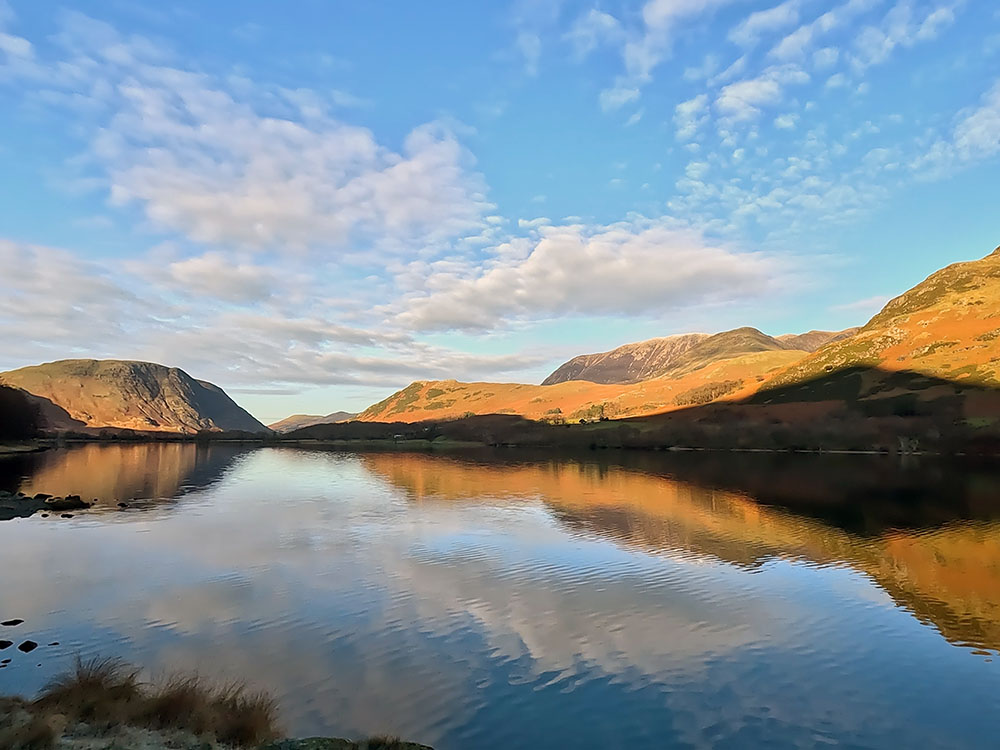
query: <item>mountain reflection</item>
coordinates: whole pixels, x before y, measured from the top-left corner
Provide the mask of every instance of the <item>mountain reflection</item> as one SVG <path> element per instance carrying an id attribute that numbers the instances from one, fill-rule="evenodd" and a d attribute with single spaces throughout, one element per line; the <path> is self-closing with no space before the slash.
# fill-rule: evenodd
<path id="1" fill-rule="evenodd" d="M 774 557 L 799 559 L 821 565 L 847 565 L 872 577 L 894 600 L 937 629 L 952 643 L 1000 651 L 1000 522 L 988 519 L 1000 513 L 1000 495 L 996 477 L 934 467 L 923 471 L 904 471 L 886 460 L 855 459 L 854 470 L 845 478 L 842 456 L 825 463 L 814 458 L 782 467 L 767 459 L 765 471 L 758 462 L 728 461 L 715 457 L 659 461 L 646 457 L 644 467 L 722 481 L 731 489 L 717 489 L 607 463 L 567 460 L 521 462 L 445 459 L 416 454 L 403 455 L 370 454 L 363 457 L 364 465 L 420 502 L 453 501 L 481 502 L 484 497 L 538 498 L 551 507 L 554 516 L 576 533 L 600 535 L 650 551 L 702 555 L 749 567 Z M 877 534 L 860 534 L 802 514 L 760 503 L 758 497 L 834 518 L 863 519 L 880 526 Z M 885 527 L 885 519 L 903 514 L 900 508 L 910 508 L 912 529 Z M 928 472 L 938 480 L 928 484 Z"/>
<path id="2" fill-rule="evenodd" d="M 80 490 L 105 498 L 140 496 L 166 512 L 77 513 L 72 519 L 35 517 L 0 523 L 0 569 L 12 571 L 0 589 L 0 618 L 24 619 L 17 635 L 45 645 L 27 657 L 14 649 L 0 675 L 0 693 L 33 694 L 77 657 L 118 656 L 157 676 L 178 670 L 247 683 L 277 696 L 285 729 L 297 736 L 399 734 L 442 748 L 577 747 L 813 747 L 826 742 L 861 747 L 982 747 L 995 736 L 1000 708 L 996 664 L 951 644 L 998 649 L 1000 530 L 991 518 L 990 476 L 948 469 L 859 463 L 848 481 L 840 463 L 725 462 L 725 457 L 591 454 L 558 458 L 499 451 L 482 455 L 368 454 L 266 448 L 252 451 L 191 445 L 93 447 L 51 452 L 28 463 L 0 464 L 0 480 L 49 491 Z M 894 528 L 889 521 L 911 503 L 913 528 Z"/>
<path id="3" fill-rule="evenodd" d="M 68 448 L 29 455 L 0 463 L 0 485 L 12 490 L 19 489 L 27 494 L 42 492 L 54 495 L 77 494 L 86 499 L 99 498 L 99 510 L 117 502 L 135 499 L 148 500 L 172 499 L 183 493 L 208 487 L 219 480 L 238 456 L 247 452 L 245 447 L 221 444 L 155 443 L 130 445 L 89 443 Z"/>

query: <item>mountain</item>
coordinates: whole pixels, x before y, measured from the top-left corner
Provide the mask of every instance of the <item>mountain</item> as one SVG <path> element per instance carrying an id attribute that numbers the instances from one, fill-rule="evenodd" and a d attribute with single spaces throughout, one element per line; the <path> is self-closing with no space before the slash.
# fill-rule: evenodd
<path id="1" fill-rule="evenodd" d="M 578 380 L 548 385 L 533 385 L 510 383 L 464 383 L 456 381 L 418 381 L 365 410 L 357 419 L 368 422 L 413 422 L 425 420 L 453 419 L 474 414 L 514 414 L 537 420 L 574 422 L 648 415 L 705 403 L 721 398 L 734 399 L 750 395 L 762 381 L 806 356 L 806 351 L 773 349 L 746 353 L 710 362 L 705 366 L 663 377 L 628 384 L 601 384 Z M 744 342 L 753 342 L 754 337 L 748 335 Z"/>
<path id="2" fill-rule="evenodd" d="M 743 355 L 771 351 L 794 350 L 792 346 L 786 345 L 774 338 L 752 327 L 744 327 L 723 332 L 710 336 L 689 349 L 664 368 L 654 373 L 653 378 L 677 377 L 702 368 L 710 364 L 734 358 Z"/>
<path id="3" fill-rule="evenodd" d="M 582 380 L 596 383 L 619 384 L 631 383 L 690 372 L 715 362 L 750 353 L 765 351 L 792 350 L 810 352 L 831 341 L 849 337 L 859 329 L 854 328 L 839 332 L 815 331 L 771 337 L 753 328 L 745 327 L 712 335 L 701 333 L 685 334 L 627 344 L 607 352 L 578 356 L 563 364 L 543 381 L 542 385 L 552 385 L 573 380 Z"/>
<path id="4" fill-rule="evenodd" d="M 293 415 L 267 426 L 273 431 L 280 433 L 285 433 L 306 427 L 322 424 L 327 424 L 348 421 L 358 416 L 356 413 L 350 413 L 342 411 L 338 411 L 327 415 L 311 415 L 299 414 Z"/>
<path id="5" fill-rule="evenodd" d="M 550 385 L 575 380 L 582 380 L 597 383 L 629 383 L 649 379 L 658 371 L 667 367 L 679 356 L 708 337 L 707 333 L 692 333 L 652 339 L 624 345 L 607 352 L 577 356 L 560 366 L 543 381 L 542 385 Z"/>
<path id="6" fill-rule="evenodd" d="M 777 336 L 776 339 L 790 348 L 812 352 L 830 343 L 848 338 L 859 331 L 861 327 L 853 327 L 837 332 L 813 330 L 802 334 L 785 334 Z"/>
<path id="7" fill-rule="evenodd" d="M 825 414 L 839 403 L 858 413 L 853 417 L 932 415 L 977 425 L 1000 424 L 1000 252 L 1000 248 L 982 259 L 949 265 L 890 302 L 863 327 L 837 332 L 815 331 L 772 338 L 753 328 L 741 328 L 713 335 L 695 334 L 630 344 L 605 353 L 577 357 L 556 370 L 541 386 L 503 383 L 416 382 L 363 412 L 360 421 L 408 422 L 450 419 L 475 414 L 506 414 L 553 422 L 610 419 L 672 413 L 722 400 L 736 406 L 825 403 Z M 794 419 L 816 418 L 819 411 L 802 406 Z M 767 418 L 779 421 L 772 409 Z"/>
<path id="8" fill-rule="evenodd" d="M 992 253 L 978 260 L 953 264 L 936 272 L 915 287 L 893 299 L 852 337 L 827 344 L 770 380 L 762 397 L 770 390 L 821 380 L 829 374 L 857 368 L 876 369 L 887 374 L 903 371 L 950 381 L 957 386 L 1000 387 L 1000 247 Z M 869 379 L 859 396 L 873 395 L 883 384 Z"/>
<path id="9" fill-rule="evenodd" d="M 46 428 L 52 430 L 76 430 L 92 428 L 114 428 L 161 432 L 194 433 L 202 431 L 234 431 L 267 432 L 267 428 L 239 406 L 218 386 L 194 379 L 182 370 L 151 363 L 130 361 L 81 359 L 59 361 L 0 373 L 0 383 L 20 389 L 39 405 Z"/>

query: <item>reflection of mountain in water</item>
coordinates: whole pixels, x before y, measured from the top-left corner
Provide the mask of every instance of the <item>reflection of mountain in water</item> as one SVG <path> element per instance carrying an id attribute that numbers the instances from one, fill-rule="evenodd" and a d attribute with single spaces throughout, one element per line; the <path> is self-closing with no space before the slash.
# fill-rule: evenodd
<path id="1" fill-rule="evenodd" d="M 602 535 L 652 551 L 711 556 L 738 565 L 755 565 L 771 556 L 790 557 L 821 564 L 846 564 L 871 576 L 901 605 L 935 627 L 952 643 L 1000 650 L 1000 523 L 998 476 L 937 466 L 902 469 L 886 460 L 870 461 L 848 457 L 756 461 L 729 456 L 625 457 L 645 472 L 607 462 L 556 460 L 530 462 L 444 459 L 420 455 L 375 454 L 362 457 L 368 469 L 405 491 L 413 501 L 473 501 L 480 497 L 510 497 L 512 501 L 542 499 L 561 523 L 578 533 Z M 770 507 L 755 499 L 796 509 Z"/>
<path id="2" fill-rule="evenodd" d="M 239 455 L 246 452 L 245 447 L 222 444 L 157 443 L 129 445 L 90 443 L 18 458 L 15 462 L 0 462 L 0 486 L 13 490 L 19 489 L 28 494 L 43 492 L 57 495 L 78 494 L 87 499 L 98 498 L 103 504 L 132 499 L 171 499 L 191 491 L 209 487 L 220 479 Z"/>

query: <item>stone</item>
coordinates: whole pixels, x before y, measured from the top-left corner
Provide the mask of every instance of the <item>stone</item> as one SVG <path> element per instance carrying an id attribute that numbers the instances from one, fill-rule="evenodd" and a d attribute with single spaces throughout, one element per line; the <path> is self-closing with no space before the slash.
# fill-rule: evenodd
<path id="1" fill-rule="evenodd" d="M 12 646 L 14 642 L 7 640 L 0 640 L 0 650 L 4 650 Z"/>
<path id="2" fill-rule="evenodd" d="M 30 640 L 26 640 L 18 646 L 18 650 L 24 653 L 29 653 L 35 650 L 39 645 L 35 642 Z"/>
<path id="3" fill-rule="evenodd" d="M 25 620 L 16 618 L 0 622 L 0 625 L 7 627 L 14 627 L 22 624 Z"/>
<path id="4" fill-rule="evenodd" d="M 89 508 L 91 504 L 82 501 L 78 495 L 68 495 L 64 498 L 54 497 L 44 501 L 46 506 L 51 509 L 59 511 L 72 510 L 77 510 Z"/>

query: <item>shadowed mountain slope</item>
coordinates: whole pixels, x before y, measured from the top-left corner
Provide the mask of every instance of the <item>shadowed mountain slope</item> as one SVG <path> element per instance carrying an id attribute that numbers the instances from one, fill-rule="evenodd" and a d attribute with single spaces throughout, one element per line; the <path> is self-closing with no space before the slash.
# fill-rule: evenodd
<path id="1" fill-rule="evenodd" d="M 93 428 L 111 428 L 192 434 L 203 431 L 231 431 L 268 432 L 267 428 L 239 406 L 218 386 L 194 379 L 182 370 L 144 362 L 109 360 L 64 360 L 0 373 L 0 382 L 25 391 L 40 406 L 45 428 L 52 430 L 75 430 Z"/>

